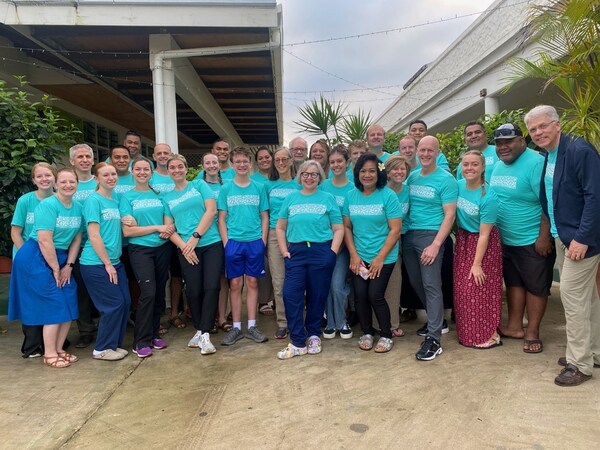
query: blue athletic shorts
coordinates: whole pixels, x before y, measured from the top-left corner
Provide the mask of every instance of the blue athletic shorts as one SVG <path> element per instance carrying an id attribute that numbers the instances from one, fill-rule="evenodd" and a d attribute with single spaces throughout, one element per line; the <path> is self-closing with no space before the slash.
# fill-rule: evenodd
<path id="1" fill-rule="evenodd" d="M 227 279 L 233 279 L 245 275 L 251 276 L 257 278 L 261 278 L 265 276 L 265 268 L 264 264 L 265 246 L 262 239 L 249 242 L 241 242 L 231 239 L 229 239 L 225 248 L 225 271 Z"/>

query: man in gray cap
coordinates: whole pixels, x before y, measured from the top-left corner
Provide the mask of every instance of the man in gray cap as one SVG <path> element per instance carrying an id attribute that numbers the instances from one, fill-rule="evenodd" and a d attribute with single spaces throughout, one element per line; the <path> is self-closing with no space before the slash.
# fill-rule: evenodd
<path id="1" fill-rule="evenodd" d="M 516 124 L 506 123 L 494 131 L 494 137 L 498 159 L 491 176 L 490 184 L 498 196 L 499 202 L 497 223 L 503 244 L 503 274 L 508 293 L 508 321 L 506 326 L 501 326 L 499 330 L 502 336 L 524 339 L 523 351 L 527 353 L 539 353 L 543 351 L 543 344 L 539 336 L 540 324 L 546 309 L 547 299 L 552 281 L 552 273 L 555 256 L 547 218 L 543 213 L 540 201 L 540 184 L 545 158 L 527 146 L 521 129 Z M 524 310 L 527 309 L 528 324 L 525 330 L 523 326 Z"/>

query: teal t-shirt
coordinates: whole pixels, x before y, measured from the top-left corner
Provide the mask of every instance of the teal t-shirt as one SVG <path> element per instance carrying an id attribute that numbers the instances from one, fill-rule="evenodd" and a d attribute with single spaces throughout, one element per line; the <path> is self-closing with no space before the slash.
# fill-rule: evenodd
<path id="1" fill-rule="evenodd" d="M 235 176 L 235 172 L 232 166 L 231 168 L 231 165 L 228 169 L 220 171 L 222 181 L 224 182 L 232 180 Z M 204 180 L 204 169 L 197 174 L 197 175 L 193 181 L 202 180 Z"/>
<path id="2" fill-rule="evenodd" d="M 208 200 L 214 200 L 214 194 L 206 182 L 202 180 L 196 180 L 187 184 L 185 188 L 179 191 L 174 190 L 164 195 L 163 202 L 166 206 L 165 212 L 167 216 L 173 218 L 178 233 L 183 240 L 187 242 L 190 238 L 197 227 L 206 210 L 205 202 Z M 215 219 L 198 242 L 197 247 L 202 247 L 210 245 L 221 240 Z"/>
<path id="3" fill-rule="evenodd" d="M 348 192 L 343 209 L 343 216 L 348 217 L 352 224 L 352 230 L 354 242 L 357 252 L 361 259 L 369 263 L 375 258 L 385 242 L 390 231 L 388 224 L 388 219 L 402 218 L 402 213 L 397 195 L 390 189 L 385 187 L 381 189 L 376 189 L 371 195 L 364 195 L 360 190 L 355 189 Z M 397 261 L 400 245 L 397 241 L 384 260 L 385 265 Z"/>
<path id="4" fill-rule="evenodd" d="M 333 238 L 333 234 L 332 225 L 342 223 L 342 218 L 340 210 L 334 197 L 329 193 L 317 190 L 313 193 L 308 195 L 304 194 L 300 191 L 295 191 L 286 197 L 281 206 L 279 213 L 279 218 L 288 220 L 286 237 L 289 243 L 308 242 L 316 242 L 321 243 L 329 241 Z"/>
<path id="5" fill-rule="evenodd" d="M 544 178 L 548 212 L 551 227 L 550 231 L 553 237 L 557 239 L 558 235 L 554 216 L 553 203 L 553 182 L 554 174 L 558 153 L 558 146 L 549 152 L 548 153 L 548 158 Z M 600 174 L 596 175 L 600 176 Z"/>
<path id="6" fill-rule="evenodd" d="M 498 209 L 498 199 L 493 189 L 487 183 L 485 189 L 485 195 L 482 196 L 482 187 L 470 191 L 467 187 L 466 180 L 463 179 L 458 181 L 457 219 L 457 223 L 460 228 L 472 233 L 478 233 L 480 230 L 480 224 L 496 224 Z"/>
<path id="7" fill-rule="evenodd" d="M 103 196 L 96 192 L 88 198 L 83 206 L 83 215 L 85 224 L 94 223 L 99 223 L 100 235 L 105 247 L 108 257 L 113 265 L 119 264 L 122 248 L 121 216 L 119 212 L 119 206 L 114 193 L 110 199 Z M 80 264 L 85 265 L 104 265 L 93 248 L 90 239 L 85 244 L 80 259 Z"/>
<path id="8" fill-rule="evenodd" d="M 55 195 L 41 201 L 34 211 L 35 219 L 34 228 L 30 236 L 31 239 L 38 241 L 37 230 L 53 231 L 53 242 L 56 249 L 60 249 L 67 250 L 76 235 L 82 231 L 82 206 L 77 202 L 72 202 L 71 207 L 65 207 Z"/>
<path id="9" fill-rule="evenodd" d="M 265 188 L 269 202 L 269 228 L 273 230 L 276 226 L 281 206 L 285 198 L 292 193 L 298 191 L 301 187 L 294 178 L 287 180 L 281 180 L 269 181 L 265 184 Z"/>
<path id="10" fill-rule="evenodd" d="M 410 226 L 409 230 L 439 230 L 444 218 L 443 205 L 456 202 L 458 195 L 457 182 L 450 173 L 438 166 L 433 172 L 425 176 L 421 175 L 421 171 L 412 171 L 407 180 L 407 184 L 409 191 L 410 212 L 409 216 Z"/>
<path id="11" fill-rule="evenodd" d="M 134 189 L 124 193 L 120 196 L 119 207 L 121 216 L 132 216 L 136 221 L 138 226 L 145 226 L 160 225 L 164 224 L 165 207 L 160 198 L 160 195 L 151 190 L 145 191 L 138 191 Z M 167 243 L 165 239 L 160 238 L 158 232 L 154 232 L 150 234 L 128 238 L 129 243 L 149 247 L 157 247 Z"/>
<path id="12" fill-rule="evenodd" d="M 243 242 L 250 242 L 262 238 L 261 217 L 260 213 L 269 209 L 268 200 L 264 186 L 251 180 L 248 186 L 244 187 L 239 186 L 233 180 L 222 187 L 217 204 L 219 211 L 227 211 L 227 216 L 226 221 L 228 238 Z"/>
<path id="13" fill-rule="evenodd" d="M 73 196 L 73 200 L 78 202 L 82 205 L 88 197 L 92 195 L 95 191 L 97 184 L 96 179 L 93 177 L 86 181 L 79 181 L 77 188 L 77 190 Z"/>
<path id="14" fill-rule="evenodd" d="M 250 179 L 257 182 L 261 184 L 264 184 L 269 181 L 268 177 L 265 176 L 258 171 L 256 172 L 255 172 L 250 175 Z"/>
<path id="15" fill-rule="evenodd" d="M 40 201 L 36 195 L 36 190 L 22 195 L 17 201 L 13 217 L 11 222 L 11 226 L 17 226 L 22 228 L 21 235 L 24 242 L 29 238 L 33 230 L 34 225 L 35 211 L 36 207 L 40 204 Z M 13 245 L 12 254 L 13 260 L 17 251 L 16 247 Z"/>
<path id="16" fill-rule="evenodd" d="M 539 236 L 540 222 L 542 211 L 539 196 L 544 160 L 542 156 L 532 149 L 527 149 L 512 164 L 508 165 L 501 161 L 496 164 L 490 181 L 490 185 L 498 197 L 499 203 L 497 222 L 503 244 L 513 246 L 526 246 L 534 243 Z"/>
<path id="17" fill-rule="evenodd" d="M 449 171 L 449 165 L 447 159 L 441 151 L 436 159 L 436 163 L 438 167 L 444 170 Z M 417 163 L 416 167 L 412 170 L 414 171 L 418 169 L 420 170 L 422 166 L 417 156 L 415 156 Z"/>
<path id="18" fill-rule="evenodd" d="M 170 176 L 161 174 L 155 171 L 153 173 L 149 183 L 151 187 L 161 195 L 161 196 L 173 190 L 175 186 L 173 181 Z"/>
<path id="19" fill-rule="evenodd" d="M 382 154 L 378 156 L 379 160 L 384 163 L 390 158 L 391 154 L 387 153 L 388 152 L 383 152 Z"/>
<path id="20" fill-rule="evenodd" d="M 345 202 L 346 197 L 349 191 L 356 189 L 354 183 L 350 182 L 341 187 L 335 186 L 331 180 L 326 180 L 317 187 L 322 191 L 327 192 L 333 195 L 341 212 L 343 210 L 343 206 Z"/>
<path id="21" fill-rule="evenodd" d="M 402 222 L 402 234 L 404 234 L 408 231 L 409 227 L 409 220 L 410 202 L 409 189 L 405 182 L 401 191 L 396 194 L 399 201 L 403 219 Z"/>
<path id="22" fill-rule="evenodd" d="M 118 176 L 118 181 L 113 191 L 113 194 L 117 194 L 116 196 L 117 198 L 122 194 L 134 188 L 135 184 L 135 181 L 132 174 L 128 173 L 127 175 L 122 176 Z"/>
<path id="23" fill-rule="evenodd" d="M 493 145 L 488 145 L 482 153 L 485 159 L 485 181 L 489 184 L 493 170 L 495 164 L 499 159 L 496 152 L 496 147 Z M 463 179 L 462 170 L 462 162 L 457 166 L 456 175 L 457 180 Z"/>

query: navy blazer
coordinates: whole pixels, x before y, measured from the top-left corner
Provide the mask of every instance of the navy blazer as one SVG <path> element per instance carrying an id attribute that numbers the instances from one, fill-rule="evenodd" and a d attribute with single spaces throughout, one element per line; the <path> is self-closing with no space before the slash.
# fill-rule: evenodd
<path id="1" fill-rule="evenodd" d="M 573 239 L 582 244 L 588 245 L 587 258 L 600 253 L 600 156 L 593 145 L 581 138 L 569 135 L 561 134 L 553 180 L 552 198 L 555 222 L 559 238 L 568 247 Z M 547 200 L 544 179 L 545 169 L 542 178 L 540 198 L 544 211 L 548 216 Z"/>

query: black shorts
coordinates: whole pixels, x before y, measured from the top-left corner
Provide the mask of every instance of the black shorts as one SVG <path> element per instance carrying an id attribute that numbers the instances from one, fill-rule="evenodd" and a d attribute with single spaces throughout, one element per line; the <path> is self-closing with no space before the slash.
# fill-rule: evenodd
<path id="1" fill-rule="evenodd" d="M 503 274 L 505 283 L 507 287 L 523 287 L 529 292 L 537 296 L 544 297 L 548 296 L 552 285 L 554 264 L 556 257 L 555 249 L 551 254 L 546 257 L 540 256 L 535 250 L 535 245 L 531 244 L 526 246 L 513 246 L 503 245 Z"/>
<path id="2" fill-rule="evenodd" d="M 182 273 L 181 266 L 178 254 L 182 252 L 171 242 L 165 244 L 172 246 L 170 266 L 170 269 L 169 269 L 171 277 L 182 278 Z"/>

